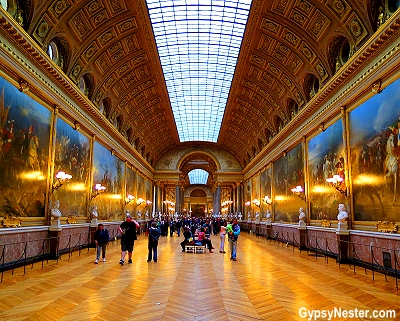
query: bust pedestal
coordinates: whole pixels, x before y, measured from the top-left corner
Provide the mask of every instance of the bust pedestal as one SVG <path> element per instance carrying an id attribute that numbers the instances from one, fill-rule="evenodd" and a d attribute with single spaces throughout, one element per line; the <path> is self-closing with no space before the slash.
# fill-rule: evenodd
<path id="1" fill-rule="evenodd" d="M 348 223 L 345 221 L 340 221 L 339 220 L 338 225 L 337 231 L 348 231 Z"/>
<path id="2" fill-rule="evenodd" d="M 299 249 L 302 250 L 306 250 L 307 248 L 307 241 L 306 243 L 307 237 L 307 226 L 305 222 L 303 221 L 299 221 L 298 230 Z"/>
<path id="3" fill-rule="evenodd" d="M 272 220 L 271 218 L 267 218 L 266 221 L 266 235 L 267 239 L 273 238 L 272 237 Z"/>
<path id="4" fill-rule="evenodd" d="M 98 225 L 98 221 L 97 216 L 96 218 L 92 218 L 90 223 L 90 227 L 96 227 L 96 229 Z"/>
<path id="5" fill-rule="evenodd" d="M 304 227 L 305 228 L 306 227 L 306 223 L 304 221 L 300 220 L 298 223 L 299 228 L 300 227 Z"/>
<path id="6" fill-rule="evenodd" d="M 58 257 L 59 243 L 62 229 L 60 223 L 60 218 L 52 218 L 51 224 L 49 227 L 49 237 L 50 249 L 49 254 L 51 259 L 58 259 Z"/>
<path id="7" fill-rule="evenodd" d="M 50 230 L 55 229 L 60 229 L 61 227 L 60 222 L 60 218 L 52 218 L 51 221 Z"/>

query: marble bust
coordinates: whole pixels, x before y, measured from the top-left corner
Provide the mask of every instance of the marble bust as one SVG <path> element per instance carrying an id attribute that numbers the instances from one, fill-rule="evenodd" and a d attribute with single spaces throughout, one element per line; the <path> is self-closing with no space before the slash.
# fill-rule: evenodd
<path id="1" fill-rule="evenodd" d="M 304 208 L 302 207 L 300 207 L 299 212 L 299 221 L 303 221 L 304 222 L 305 217 L 306 219 L 306 214 L 304 212 Z"/>
<path id="2" fill-rule="evenodd" d="M 62 215 L 61 211 L 59 209 L 60 205 L 60 201 L 58 200 L 56 200 L 53 205 L 53 206 L 51 210 L 51 214 L 52 218 L 57 219 L 59 219 Z"/>
<path id="3" fill-rule="evenodd" d="M 256 212 L 255 219 L 258 220 L 259 220 L 260 216 L 259 212 Z"/>
<path id="4" fill-rule="evenodd" d="M 345 205 L 343 204 L 339 204 L 338 207 L 339 212 L 337 218 L 339 221 L 340 222 L 346 222 L 348 219 L 348 214 L 345 210 Z"/>
<path id="5" fill-rule="evenodd" d="M 137 218 L 140 219 L 141 219 L 142 216 L 141 211 L 140 209 L 137 214 Z"/>
<path id="6" fill-rule="evenodd" d="M 149 218 L 149 213 L 147 210 L 145 214 L 146 220 Z"/>
<path id="7" fill-rule="evenodd" d="M 270 210 L 267 210 L 266 217 L 267 219 L 271 219 L 271 215 Z"/>
<path id="8" fill-rule="evenodd" d="M 99 207 L 95 206 L 92 208 L 91 216 L 92 214 L 92 218 L 97 218 L 98 216 L 97 208 Z"/>

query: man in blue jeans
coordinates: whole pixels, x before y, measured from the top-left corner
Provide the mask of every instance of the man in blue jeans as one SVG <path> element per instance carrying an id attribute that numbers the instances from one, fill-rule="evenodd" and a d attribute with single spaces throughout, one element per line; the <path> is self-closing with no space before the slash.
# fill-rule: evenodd
<path id="1" fill-rule="evenodd" d="M 230 245 L 231 257 L 230 259 L 234 261 L 236 261 L 237 241 L 238 237 L 240 233 L 240 227 L 238 224 L 236 219 L 234 219 L 232 223 L 232 231 L 228 232 L 228 240 Z"/>

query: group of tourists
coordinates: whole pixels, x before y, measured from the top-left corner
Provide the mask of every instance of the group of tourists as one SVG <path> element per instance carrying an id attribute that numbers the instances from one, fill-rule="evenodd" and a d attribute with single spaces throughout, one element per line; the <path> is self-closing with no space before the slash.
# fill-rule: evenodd
<path id="1" fill-rule="evenodd" d="M 188 218 L 175 220 L 161 219 L 150 220 L 146 224 L 146 233 L 148 236 L 148 262 L 152 261 L 157 262 L 157 249 L 160 236 L 167 236 L 169 231 L 170 237 L 174 236 L 175 231 L 178 237 L 180 237 L 181 229 L 183 229 L 183 240 L 180 244 L 184 253 L 185 249 L 185 245 L 192 242 L 198 245 L 204 245 L 208 248 L 210 253 L 213 253 L 214 247 L 210 238 L 211 233 L 220 236 L 220 253 L 226 253 L 225 248 L 225 240 L 227 235 L 230 249 L 231 260 L 236 261 L 237 243 L 238 237 L 240 233 L 240 227 L 235 218 L 230 223 L 225 220 L 217 219 L 212 220 L 196 218 Z M 135 240 L 137 240 L 137 230 L 140 224 L 127 213 L 125 220 L 119 227 L 119 231 L 121 235 L 121 257 L 119 264 L 124 266 L 125 262 L 126 252 L 128 252 L 128 264 L 132 264 L 132 254 Z M 95 233 L 94 238 L 97 250 L 95 263 L 99 263 L 100 255 L 102 253 L 102 261 L 106 262 L 106 248 L 109 243 L 109 233 L 102 223 L 100 223 Z"/>

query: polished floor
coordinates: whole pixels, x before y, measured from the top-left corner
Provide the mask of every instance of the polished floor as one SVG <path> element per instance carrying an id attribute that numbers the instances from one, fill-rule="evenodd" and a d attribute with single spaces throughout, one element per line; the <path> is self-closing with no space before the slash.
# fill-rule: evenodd
<path id="1" fill-rule="evenodd" d="M 158 263 L 147 262 L 147 239 L 141 235 L 135 245 L 133 265 L 119 266 L 120 249 L 118 241 L 108 247 L 107 262 L 94 264 L 95 250 L 74 252 L 70 258 L 64 254 L 60 261 L 45 263 L 44 269 L 39 262 L 23 276 L 23 268 L 16 269 L 13 276 L 10 271 L 5 272 L 3 282 L 0 286 L 0 320 L 198 320 L 308 320 L 307 311 L 341 309 L 348 311 L 383 310 L 395 309 L 400 321 L 400 291 L 396 290 L 394 278 L 389 278 L 387 283 L 382 275 L 376 274 L 373 282 L 370 270 L 366 276 L 363 269 L 357 267 L 356 274 L 346 265 L 339 266 L 332 260 L 326 261 L 282 245 L 242 232 L 238 242 L 238 261 L 231 261 L 229 255 L 218 253 L 219 238 L 213 237 L 216 249 L 215 253 L 200 254 L 182 253 L 179 244 L 182 238 L 174 237 L 160 238 Z M 331 320 L 372 320 L 368 318 L 346 318 L 337 316 Z M 396 320 L 392 317 L 378 320 Z M 328 320 L 327 316 L 317 320 Z"/>

